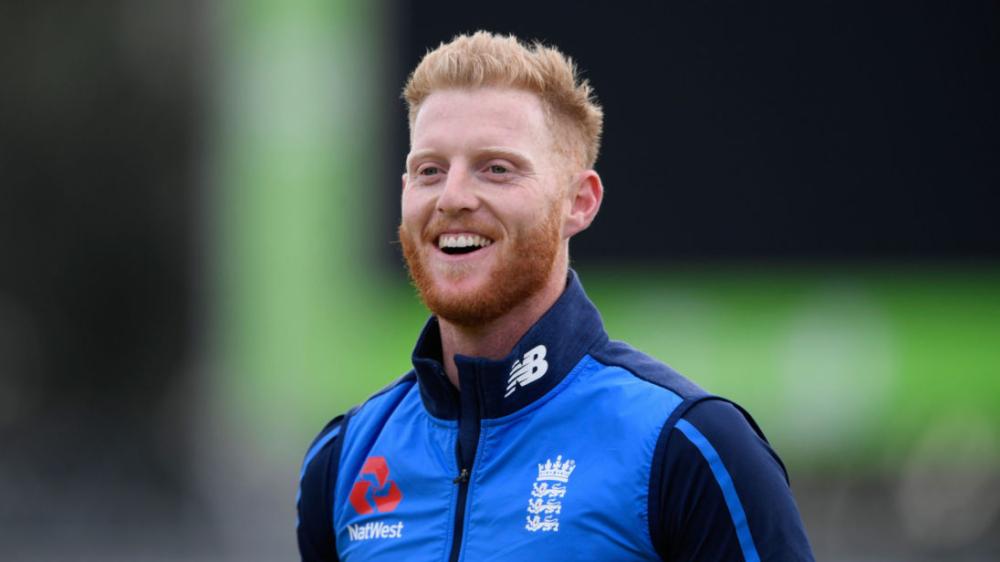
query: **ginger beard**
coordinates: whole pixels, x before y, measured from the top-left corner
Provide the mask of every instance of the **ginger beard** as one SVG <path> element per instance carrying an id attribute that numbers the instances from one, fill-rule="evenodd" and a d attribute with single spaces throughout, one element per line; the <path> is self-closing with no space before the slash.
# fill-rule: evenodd
<path id="1" fill-rule="evenodd" d="M 544 287 L 554 267 L 561 239 L 559 206 L 553 205 L 546 217 L 530 230 L 521 232 L 512 238 L 501 241 L 504 247 L 491 271 L 486 285 L 476 290 L 457 295 L 448 294 L 437 285 L 434 274 L 429 271 L 425 253 L 436 251 L 436 241 L 433 234 L 425 234 L 421 237 L 407 231 L 401 223 L 398 234 L 411 279 L 424 303 L 433 314 L 456 325 L 471 327 L 482 325 L 505 315 Z M 425 232 L 436 232 L 434 228 L 426 228 Z"/>

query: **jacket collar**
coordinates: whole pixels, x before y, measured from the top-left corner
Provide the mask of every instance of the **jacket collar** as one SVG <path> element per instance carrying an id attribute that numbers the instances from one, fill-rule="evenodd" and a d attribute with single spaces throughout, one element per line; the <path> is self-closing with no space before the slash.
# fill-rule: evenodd
<path id="1" fill-rule="evenodd" d="M 455 357 L 463 395 L 460 400 L 459 393 L 446 377 L 442 364 L 441 340 L 437 317 L 430 317 L 419 338 L 412 357 L 424 405 L 432 416 L 444 419 L 458 419 L 461 404 L 476 406 L 479 418 L 498 418 L 514 412 L 530 404 L 558 385 L 592 347 L 608 340 L 598 311 L 586 295 L 575 272 L 569 270 L 565 291 L 556 302 L 525 334 L 505 358 L 497 360 L 459 355 Z"/>

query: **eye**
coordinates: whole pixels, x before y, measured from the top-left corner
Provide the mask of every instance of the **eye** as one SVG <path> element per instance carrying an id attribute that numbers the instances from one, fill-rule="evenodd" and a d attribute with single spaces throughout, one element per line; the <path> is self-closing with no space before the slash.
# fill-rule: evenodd
<path id="1" fill-rule="evenodd" d="M 500 175 L 508 173 L 509 171 L 507 167 L 499 164 L 493 164 L 488 167 L 489 173 L 496 174 Z"/>
<path id="2" fill-rule="evenodd" d="M 422 176 L 434 176 L 440 174 L 441 172 L 440 168 L 433 166 L 425 166 L 427 167 L 420 168 L 417 173 Z"/>

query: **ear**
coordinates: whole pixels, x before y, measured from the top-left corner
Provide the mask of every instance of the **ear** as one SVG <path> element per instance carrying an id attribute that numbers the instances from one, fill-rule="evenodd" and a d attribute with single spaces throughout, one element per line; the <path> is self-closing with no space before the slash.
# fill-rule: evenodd
<path id="1" fill-rule="evenodd" d="M 597 172 L 591 169 L 578 173 L 568 192 L 569 206 L 563 229 L 563 237 L 567 239 L 588 228 L 598 213 L 603 197 L 603 185 Z"/>

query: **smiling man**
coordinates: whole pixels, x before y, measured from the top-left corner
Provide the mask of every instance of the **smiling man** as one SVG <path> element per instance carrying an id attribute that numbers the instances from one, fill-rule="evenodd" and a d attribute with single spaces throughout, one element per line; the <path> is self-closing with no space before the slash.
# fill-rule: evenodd
<path id="1" fill-rule="evenodd" d="M 409 107 L 411 146 L 402 180 L 402 217 L 399 236 L 412 280 L 432 315 L 417 341 L 409 374 L 326 426 L 306 453 L 301 477 L 298 536 L 302 560 L 530 560 L 557 557 L 566 560 L 812 560 L 811 552 L 781 463 L 750 416 L 737 405 L 707 393 L 665 365 L 607 336 L 599 315 L 568 264 L 570 238 L 590 226 L 602 204 L 603 186 L 595 169 L 603 116 L 587 83 L 579 80 L 573 63 L 556 49 L 481 32 L 459 37 L 424 56 L 403 92 Z"/>

